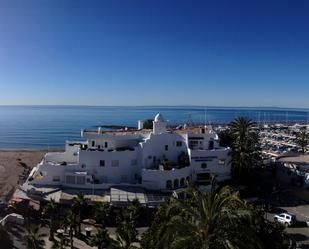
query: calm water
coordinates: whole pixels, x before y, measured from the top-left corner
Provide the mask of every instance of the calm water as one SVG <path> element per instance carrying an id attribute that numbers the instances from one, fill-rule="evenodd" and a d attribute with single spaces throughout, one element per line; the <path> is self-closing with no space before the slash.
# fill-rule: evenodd
<path id="1" fill-rule="evenodd" d="M 256 108 L 231 108 L 197 107 L 108 107 L 52 106 L 0 106 L 0 148 L 4 149 L 33 148 L 63 148 L 65 140 L 73 140 L 80 139 L 80 130 L 86 128 L 95 128 L 100 125 L 110 125 L 115 124 L 129 126 L 137 126 L 137 120 L 152 118 L 159 112 L 173 125 L 191 122 L 196 123 L 227 123 L 239 116 L 247 116 L 258 122 L 308 122 L 309 110 L 305 109 L 276 109 L 266 108 L 262 109 Z"/>

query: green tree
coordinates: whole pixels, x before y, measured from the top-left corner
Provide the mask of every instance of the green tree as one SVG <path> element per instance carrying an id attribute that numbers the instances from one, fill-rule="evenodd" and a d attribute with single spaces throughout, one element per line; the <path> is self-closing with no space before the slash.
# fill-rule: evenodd
<path id="1" fill-rule="evenodd" d="M 78 219 L 77 218 L 78 229 L 78 233 L 81 234 L 81 230 L 82 214 L 84 209 L 87 205 L 87 200 L 84 195 L 83 193 L 78 193 L 76 197 L 73 198 L 73 205 L 72 207 L 75 212 L 76 212 Z"/>
<path id="2" fill-rule="evenodd" d="M 96 221 L 100 223 L 103 226 L 101 227 L 105 227 L 106 223 L 111 211 L 110 204 L 106 202 L 102 202 L 95 205 L 95 217 Z"/>
<path id="3" fill-rule="evenodd" d="M 66 222 L 69 226 L 70 243 L 70 245 L 71 249 L 75 248 L 73 246 L 73 231 L 75 230 L 77 223 L 77 218 L 75 213 L 70 210 L 67 214 L 65 218 L 66 220 Z"/>
<path id="4" fill-rule="evenodd" d="M 54 240 L 55 224 L 56 217 L 59 215 L 59 208 L 57 203 L 52 199 L 51 199 L 49 203 L 45 206 L 44 210 L 44 214 L 48 215 L 50 222 L 50 233 L 49 240 L 52 241 Z"/>
<path id="5" fill-rule="evenodd" d="M 0 227 L 0 236 L 1 248 L 5 249 L 9 249 L 13 248 L 13 243 L 12 239 L 10 235 L 5 228 L 1 224 Z"/>
<path id="6" fill-rule="evenodd" d="M 226 129 L 218 133 L 220 144 L 221 146 L 226 147 L 231 147 L 229 148 L 233 147 L 235 140 L 235 138 L 231 130 L 231 129 L 227 128 L 229 129 Z"/>
<path id="7" fill-rule="evenodd" d="M 232 174 L 235 180 L 236 180 L 240 183 L 246 183 L 250 182 L 250 177 L 251 171 L 254 165 L 258 163 L 259 159 L 258 134 L 252 130 L 255 124 L 251 119 L 244 117 L 239 117 L 231 123 L 231 136 L 234 140 L 231 147 L 232 149 L 231 158 L 232 156 Z"/>
<path id="8" fill-rule="evenodd" d="M 285 232 L 285 226 L 284 226 L 277 222 L 272 222 L 265 218 L 265 214 L 263 210 L 251 207 L 250 209 L 252 214 L 250 224 L 254 231 L 254 232 L 259 238 L 262 244 L 263 248 L 268 249 L 287 249 L 289 246 L 289 239 L 286 233 Z"/>
<path id="9" fill-rule="evenodd" d="M 133 245 L 133 244 L 138 241 L 137 237 L 138 233 L 134 225 L 134 224 L 135 223 L 125 220 L 118 224 L 116 231 L 118 246 L 115 248 L 124 249 L 133 249 L 138 248 Z"/>
<path id="10" fill-rule="evenodd" d="M 306 129 L 302 129 L 297 135 L 297 140 L 296 140 L 299 147 L 300 145 L 301 150 L 303 154 L 307 151 L 307 147 L 309 144 L 309 136 L 307 132 L 306 133 Z"/>
<path id="11" fill-rule="evenodd" d="M 36 224 L 30 224 L 26 226 L 26 233 L 24 237 L 27 247 L 27 249 L 39 249 L 44 248 L 45 243 L 42 237 L 44 237 L 44 235 L 39 233 L 40 226 Z"/>
<path id="12" fill-rule="evenodd" d="M 170 217 L 164 226 L 159 230 L 160 246 L 164 248 L 176 249 L 177 248 L 189 249 L 194 248 L 208 249 L 217 248 L 261 248 L 259 239 L 254 234 L 250 227 L 241 226 L 241 220 L 250 218 L 250 213 L 246 211 L 245 204 L 239 198 L 229 187 L 224 187 L 218 191 L 216 189 L 216 183 L 213 178 L 210 192 L 205 193 L 195 188 L 190 188 L 185 192 L 191 197 L 187 200 L 181 200 L 177 198 L 173 199 L 167 211 L 173 213 L 173 215 L 168 214 Z"/>
<path id="13" fill-rule="evenodd" d="M 102 229 L 98 229 L 98 230 L 95 236 L 93 236 L 90 242 L 90 245 L 93 246 L 97 246 L 98 249 L 105 249 L 112 248 L 113 243 L 112 242 L 111 238 L 110 238 L 108 233 L 106 229 L 104 228 Z"/>
<path id="14" fill-rule="evenodd" d="M 155 120 L 149 119 L 148 119 L 144 121 L 143 128 L 146 129 L 153 129 L 153 121 Z"/>

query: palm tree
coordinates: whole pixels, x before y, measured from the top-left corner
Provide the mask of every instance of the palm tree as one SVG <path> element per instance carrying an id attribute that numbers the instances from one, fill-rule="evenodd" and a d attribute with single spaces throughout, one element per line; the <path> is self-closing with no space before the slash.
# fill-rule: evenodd
<path id="1" fill-rule="evenodd" d="M 302 129 L 297 135 L 297 143 L 301 148 L 303 155 L 306 152 L 307 148 L 307 147 L 309 144 L 309 136 L 307 132 L 306 133 L 306 129 Z"/>
<path id="2" fill-rule="evenodd" d="M 1 248 L 5 249 L 9 249 L 13 248 L 13 243 L 12 239 L 10 235 L 5 228 L 1 224 L 0 227 L 0 236 Z"/>
<path id="3" fill-rule="evenodd" d="M 84 195 L 84 194 L 80 192 L 80 193 L 77 194 L 77 196 L 73 198 L 73 205 L 72 207 L 74 211 L 78 214 L 78 233 L 81 234 L 81 230 L 82 214 L 83 209 L 85 208 L 87 204 L 87 200 Z"/>
<path id="4" fill-rule="evenodd" d="M 44 210 L 44 213 L 48 215 L 50 220 L 50 233 L 49 240 L 52 241 L 54 240 L 55 224 L 55 222 L 56 216 L 59 210 L 58 205 L 54 200 L 55 199 L 51 199 L 49 203 L 46 206 Z"/>
<path id="5" fill-rule="evenodd" d="M 26 233 L 24 237 L 25 242 L 26 240 L 27 248 L 30 249 L 39 249 L 44 248 L 45 243 L 44 240 L 40 239 L 45 235 L 39 233 L 40 226 L 36 224 L 30 224 L 26 226 Z"/>
<path id="6" fill-rule="evenodd" d="M 129 221 L 127 222 L 131 222 L 135 225 L 136 224 L 138 219 L 141 212 L 141 207 L 140 203 L 138 199 L 134 199 L 126 209 L 124 209 L 123 214 L 123 219 Z"/>
<path id="7" fill-rule="evenodd" d="M 112 241 L 106 229 L 104 228 L 102 229 L 98 229 L 97 234 L 92 238 L 90 242 L 91 246 L 96 246 L 99 248 L 97 249 L 102 249 L 111 248 L 112 246 Z"/>
<path id="8" fill-rule="evenodd" d="M 234 140 L 232 144 L 232 173 L 235 179 L 241 182 L 245 182 L 248 181 L 248 177 L 254 164 L 256 164 L 259 158 L 259 149 L 257 146 L 258 142 L 258 138 L 257 134 L 253 131 L 253 127 L 255 124 L 250 118 L 240 117 L 231 122 L 231 134 Z"/>
<path id="9" fill-rule="evenodd" d="M 134 249 L 138 248 L 134 246 L 133 243 L 138 242 L 137 236 L 138 234 L 137 230 L 136 230 L 133 222 L 130 222 L 126 220 L 119 224 L 116 230 L 118 246 L 116 246 L 116 248 L 123 249 Z"/>
<path id="10" fill-rule="evenodd" d="M 66 220 L 66 222 L 69 226 L 70 243 L 71 249 L 75 248 L 73 246 L 73 232 L 75 229 L 77 223 L 76 220 L 76 214 L 74 212 L 70 211 L 69 211 L 65 218 Z"/>
<path id="11" fill-rule="evenodd" d="M 246 211 L 246 207 L 236 194 L 233 193 L 229 187 L 223 187 L 220 191 L 216 190 L 216 183 L 213 178 L 211 185 L 211 190 L 205 193 L 195 188 L 191 187 L 185 192 L 191 197 L 187 200 L 181 200 L 177 198 L 173 198 L 166 210 L 166 220 L 160 228 L 156 238 L 160 241 L 157 248 L 176 249 L 180 248 L 187 249 L 195 249 L 199 248 L 204 249 L 220 248 L 224 249 L 239 248 L 261 248 L 259 240 L 252 231 L 249 226 L 242 226 L 243 220 L 248 219 L 250 213 Z"/>
<path id="12" fill-rule="evenodd" d="M 105 227 L 108 216 L 109 217 L 111 209 L 110 206 L 110 204 L 106 202 L 102 202 L 104 203 L 100 203 L 95 206 L 95 219 L 101 223 L 102 227 Z"/>
<path id="13" fill-rule="evenodd" d="M 233 135 L 237 138 L 238 142 L 238 144 L 242 145 L 246 144 L 246 140 L 251 139 L 252 137 L 252 129 L 255 124 L 252 120 L 246 117 L 239 117 L 232 121 L 231 124 L 231 131 Z"/>

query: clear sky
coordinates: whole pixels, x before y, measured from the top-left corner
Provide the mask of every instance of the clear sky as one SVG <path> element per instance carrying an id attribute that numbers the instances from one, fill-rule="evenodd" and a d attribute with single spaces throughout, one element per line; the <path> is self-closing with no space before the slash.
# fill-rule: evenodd
<path id="1" fill-rule="evenodd" d="M 60 104 L 95 105 L 181 105 L 309 107 L 309 0 L 213 0 L 209 1 L 169 0 L 0 0 L 0 104 Z"/>

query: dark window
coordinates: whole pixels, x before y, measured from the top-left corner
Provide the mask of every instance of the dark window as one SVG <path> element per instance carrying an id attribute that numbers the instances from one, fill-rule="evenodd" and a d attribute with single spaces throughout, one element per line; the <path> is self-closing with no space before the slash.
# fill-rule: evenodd
<path id="1" fill-rule="evenodd" d="M 92 147 L 96 146 L 95 145 L 95 141 L 92 141 Z"/>
<path id="2" fill-rule="evenodd" d="M 212 141 L 209 141 L 208 149 L 211 150 L 215 149 L 214 148 L 214 141 L 210 140 Z"/>
<path id="3" fill-rule="evenodd" d="M 172 189 L 172 181 L 171 180 L 167 180 L 166 183 L 166 188 L 168 189 Z"/>
<path id="4" fill-rule="evenodd" d="M 105 166 L 105 160 L 100 160 L 100 166 L 103 167 Z"/>
<path id="5" fill-rule="evenodd" d="M 165 151 L 168 151 L 168 145 L 165 145 Z"/>
<path id="6" fill-rule="evenodd" d="M 185 186 L 185 179 L 183 178 L 181 178 L 180 183 L 181 188 L 182 187 Z"/>
<path id="7" fill-rule="evenodd" d="M 192 149 L 196 149 L 198 146 L 198 141 L 197 141 L 191 140 L 193 141 L 189 141 L 189 148 Z"/>
<path id="8" fill-rule="evenodd" d="M 108 146 L 108 142 L 105 142 L 105 148 L 109 147 Z"/>
<path id="9" fill-rule="evenodd" d="M 207 167 L 207 163 L 202 163 L 201 166 L 202 169 L 206 169 Z"/>
<path id="10" fill-rule="evenodd" d="M 177 147 L 181 147 L 182 145 L 182 141 L 177 141 L 176 144 Z"/>
<path id="11" fill-rule="evenodd" d="M 174 181 L 174 188 L 178 188 L 179 186 L 179 181 L 180 180 L 176 179 Z"/>

